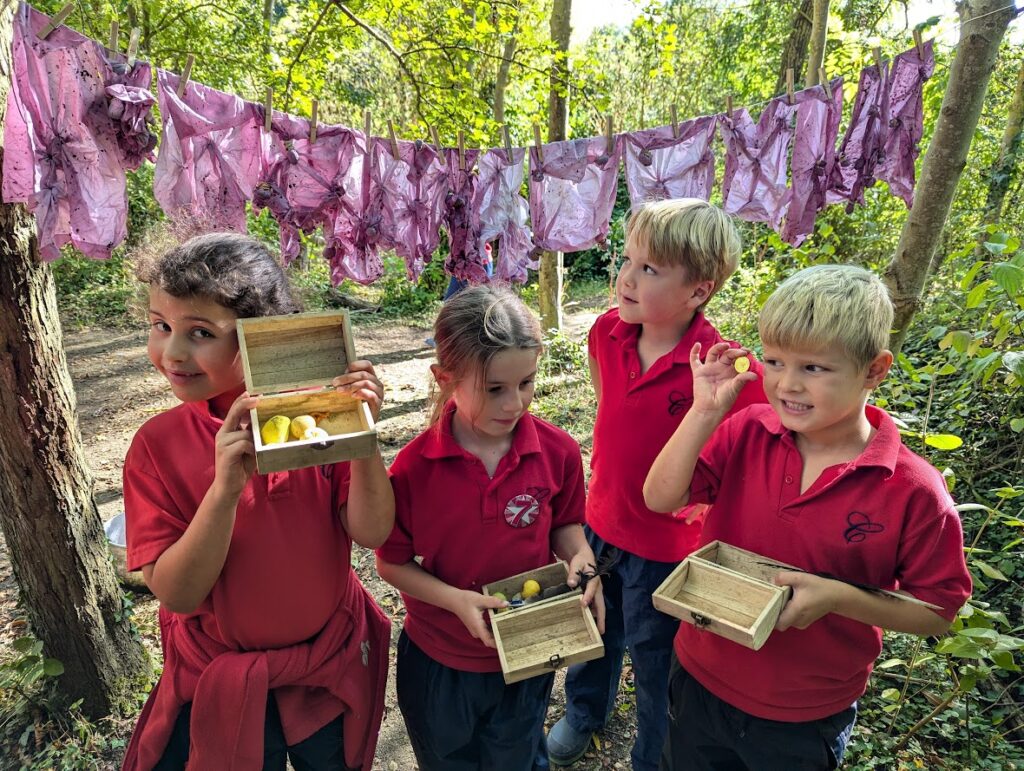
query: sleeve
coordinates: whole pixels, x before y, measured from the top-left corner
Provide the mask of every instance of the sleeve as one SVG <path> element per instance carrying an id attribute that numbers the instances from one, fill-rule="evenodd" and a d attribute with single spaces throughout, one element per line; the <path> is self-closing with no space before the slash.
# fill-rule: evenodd
<path id="1" fill-rule="evenodd" d="M 187 528 L 188 520 L 175 504 L 162 478 L 157 474 L 144 441 L 137 434 L 126 456 L 123 473 L 123 492 L 125 511 L 127 543 L 127 569 L 131 571 L 138 570 L 143 566 L 155 562 L 160 555 L 180 538 Z"/>
<path id="2" fill-rule="evenodd" d="M 714 432 L 703 449 L 695 466 L 690 486 L 689 504 L 703 503 L 712 505 L 717 497 L 723 474 L 736 443 L 735 439 L 745 421 L 744 414 L 726 418 Z"/>
<path id="3" fill-rule="evenodd" d="M 926 490 L 914 497 L 913 509 L 922 513 L 900 540 L 897 575 L 898 587 L 919 599 L 942 607 L 938 614 L 951 621 L 971 594 L 972 580 L 964 558 L 962 524 L 952 500 L 945 492 L 936 501 L 936 494 Z"/>
<path id="4" fill-rule="evenodd" d="M 335 512 L 339 512 L 347 502 L 349 491 L 351 475 L 351 467 L 349 462 L 342 462 L 333 464 L 331 475 L 332 498 Z"/>
<path id="5" fill-rule="evenodd" d="M 404 564 L 416 557 L 413 543 L 411 493 L 408 472 L 403 457 L 403 452 L 399 454 L 388 471 L 395 497 L 395 524 L 386 542 L 376 550 L 376 555 L 386 562 L 394 564 Z"/>
<path id="6" fill-rule="evenodd" d="M 571 524 L 582 524 L 585 520 L 585 481 L 581 453 L 578 445 L 572 438 L 567 436 L 567 441 L 571 444 L 571 448 L 567 448 L 563 465 L 563 478 L 561 488 L 552 501 L 552 530 Z"/>
<path id="7" fill-rule="evenodd" d="M 601 317 L 599 317 L 591 327 L 588 333 L 588 340 L 587 347 L 589 356 L 596 359 L 597 357 L 596 332 Z"/>

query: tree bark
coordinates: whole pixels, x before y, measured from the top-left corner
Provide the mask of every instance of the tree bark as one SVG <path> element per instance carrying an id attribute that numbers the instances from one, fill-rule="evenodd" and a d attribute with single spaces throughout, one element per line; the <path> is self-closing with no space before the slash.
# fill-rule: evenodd
<path id="1" fill-rule="evenodd" d="M 788 68 L 793 68 L 796 82 L 802 82 L 802 69 L 807 59 L 813 19 L 813 8 L 814 0 L 800 0 L 800 4 L 793 17 L 792 30 L 785 46 L 774 93 L 779 94 L 784 92 L 786 88 L 786 73 Z"/>
<path id="2" fill-rule="evenodd" d="M 905 222 L 895 254 L 886 269 L 884 277 L 895 306 L 894 331 L 889 342 L 894 354 L 900 350 L 912 320 L 921 303 L 923 290 L 967 156 L 1002 39 L 1015 13 L 1011 0 L 967 0 L 957 5 L 961 20 L 960 35 L 934 134 L 924 158 L 913 206 Z"/>
<path id="3" fill-rule="evenodd" d="M 515 55 L 516 41 L 516 30 L 514 30 L 505 42 L 503 48 L 502 58 L 499 64 L 494 89 L 493 111 L 495 121 L 499 124 L 505 124 L 505 92 L 510 79 L 510 67 Z"/>
<path id="4" fill-rule="evenodd" d="M 0 205 L 0 425 L 5 426 L 0 435 L 0 521 L 20 593 L 35 635 L 43 641 L 45 655 L 63 662 L 64 673 L 57 682 L 60 693 L 69 700 L 82 699 L 83 713 L 94 718 L 112 713 L 132 690 L 137 690 L 149 668 L 140 644 L 132 638 L 129 620 L 120 618 L 123 595 L 108 557 L 106 540 L 94 499 L 76 417 L 76 401 L 64 354 L 52 271 L 36 257 L 35 224 L 22 205 Z M 11 14 L 7 12 L 0 17 L 0 126 L 4 120 L 11 74 L 10 49 L 12 35 Z"/>
<path id="5" fill-rule="evenodd" d="M 1001 219 L 1003 204 L 1013 179 L 1024 145 L 1024 86 L 1024 62 L 1018 72 L 1015 90 L 1007 114 L 1007 121 L 1002 140 L 998 157 L 988 174 L 988 187 L 982 219 L 982 226 L 993 225 Z M 978 258 L 982 256 L 985 237 L 984 231 L 980 236 L 977 251 Z"/>
<path id="6" fill-rule="evenodd" d="M 819 84 L 819 69 L 823 66 L 827 31 L 829 8 L 829 0 L 814 0 L 813 19 L 809 42 L 809 50 L 803 83 L 804 87 L 810 87 Z"/>
<path id="7" fill-rule="evenodd" d="M 555 48 L 550 77 L 548 143 L 567 139 L 568 121 L 568 98 L 567 85 L 569 81 L 568 49 L 571 30 L 570 22 L 572 0 L 554 0 L 550 20 L 550 35 Z M 542 327 L 545 331 L 562 329 L 562 272 L 563 256 L 561 252 L 544 252 L 540 258 L 539 299 Z"/>

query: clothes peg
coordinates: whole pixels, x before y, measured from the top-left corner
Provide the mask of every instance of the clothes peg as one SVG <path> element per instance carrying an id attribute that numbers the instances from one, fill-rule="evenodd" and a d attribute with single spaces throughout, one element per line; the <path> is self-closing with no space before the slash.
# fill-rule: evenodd
<path id="1" fill-rule="evenodd" d="M 786 86 L 788 102 L 791 105 L 795 104 L 795 87 L 794 68 L 787 68 L 786 73 Z"/>
<path id="2" fill-rule="evenodd" d="M 610 114 L 606 116 L 605 126 L 606 146 L 606 151 L 609 156 L 613 153 L 615 143 L 613 131 L 613 116 Z"/>
<path id="3" fill-rule="evenodd" d="M 181 74 L 176 92 L 179 99 L 184 97 L 194 63 L 195 59 L 194 55 L 189 54 Z"/>
<path id="4" fill-rule="evenodd" d="M 679 127 L 678 120 L 677 105 L 674 103 L 670 105 L 670 112 L 673 136 L 675 138 L 679 139 Z"/>
<path id="5" fill-rule="evenodd" d="M 396 161 L 401 160 L 398 141 L 392 119 L 388 119 L 388 126 L 389 130 L 391 147 L 393 156 Z"/>
<path id="6" fill-rule="evenodd" d="M 541 133 L 540 125 L 534 122 L 533 127 L 534 139 L 539 161 L 543 163 L 544 161 L 542 148 Z"/>
<path id="7" fill-rule="evenodd" d="M 733 98 L 731 94 L 726 95 L 726 113 L 727 117 L 731 118 L 734 111 L 733 108 Z"/>
<path id="8" fill-rule="evenodd" d="M 512 159 L 512 146 L 509 132 L 507 124 L 502 125 L 503 140 L 507 156 L 509 163 Z"/>
<path id="9" fill-rule="evenodd" d="M 273 107 L 273 88 L 268 86 L 266 89 L 266 93 L 264 103 L 264 118 L 263 131 L 268 133 L 272 130 Z"/>
<path id="10" fill-rule="evenodd" d="M 920 29 L 915 28 L 912 32 L 912 34 L 917 53 L 919 57 L 923 58 L 924 54 L 922 35 L 922 33 Z"/>
<path id="11" fill-rule="evenodd" d="M 824 89 L 826 96 L 830 101 L 833 97 L 830 83 L 826 74 L 826 71 L 824 67 L 819 67 L 818 76 L 819 74 L 819 80 Z"/>
<path id="12" fill-rule="evenodd" d="M 439 161 L 442 166 L 446 166 L 445 154 L 439 140 L 439 136 L 435 126 L 430 126 L 430 132 L 433 140 L 434 148 L 437 153 Z"/>
<path id="13" fill-rule="evenodd" d="M 56 29 L 63 24 L 65 20 L 71 13 L 74 9 L 74 3 L 72 2 L 64 6 L 56 15 L 52 17 L 50 21 L 41 31 L 38 36 L 40 39 L 44 39 Z"/>
<path id="14" fill-rule="evenodd" d="M 460 129 L 457 133 L 458 159 L 459 170 L 465 170 L 466 167 L 465 162 L 465 138 L 464 131 Z"/>
<path id="15" fill-rule="evenodd" d="M 874 47 L 872 50 L 873 57 L 876 65 L 881 76 L 883 73 L 883 63 L 881 51 L 881 47 Z"/>
<path id="16" fill-rule="evenodd" d="M 130 68 L 134 67 L 136 60 L 141 34 L 141 27 L 134 27 L 131 31 L 129 45 L 127 52 L 127 66 Z"/>
<path id="17" fill-rule="evenodd" d="M 111 22 L 108 49 L 112 54 L 116 55 L 118 52 L 119 23 L 116 19 Z"/>
<path id="18" fill-rule="evenodd" d="M 317 134 L 318 110 L 318 99 L 312 99 L 311 104 L 311 113 L 310 124 L 309 143 L 311 144 L 315 143 Z"/>

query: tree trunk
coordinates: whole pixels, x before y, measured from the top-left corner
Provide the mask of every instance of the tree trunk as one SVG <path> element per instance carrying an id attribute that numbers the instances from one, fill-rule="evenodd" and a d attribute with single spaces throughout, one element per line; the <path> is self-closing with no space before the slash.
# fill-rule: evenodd
<path id="1" fill-rule="evenodd" d="M 493 111 L 495 121 L 499 124 L 505 124 L 505 92 L 510 79 L 510 67 L 515 54 L 516 42 L 516 31 L 515 28 L 505 43 L 503 49 L 502 58 L 499 64 L 494 89 Z"/>
<path id="2" fill-rule="evenodd" d="M 982 221 L 982 226 L 992 225 L 1000 220 L 1004 201 L 1013 179 L 1022 151 L 1024 136 L 1024 62 L 1022 64 L 1017 77 L 1015 90 L 1008 111 L 1007 120 L 998 157 L 988 174 L 988 187 Z M 985 237 L 984 231 L 979 238 L 977 256 L 982 256 Z"/>
<path id="3" fill-rule="evenodd" d="M 827 31 L 829 8 L 829 0 L 814 0 L 812 27 L 809 40 L 809 50 L 805 75 L 803 79 L 803 87 L 810 87 L 819 84 L 819 69 L 823 66 Z"/>
<path id="4" fill-rule="evenodd" d="M 569 78 L 568 51 L 571 28 L 570 24 L 572 0 L 554 0 L 550 20 L 550 35 L 555 48 L 550 77 L 548 142 L 564 141 L 567 137 L 568 121 L 568 88 Z M 539 298 L 542 326 L 544 330 L 562 330 L 562 271 L 563 255 L 559 252 L 544 252 L 540 259 Z"/>
<path id="5" fill-rule="evenodd" d="M 1015 11 L 1010 0 L 969 0 L 959 4 L 961 36 L 954 55 L 947 86 L 933 136 L 924 158 L 913 207 L 905 222 L 895 254 L 886 269 L 884 278 L 895 305 L 894 331 L 889 342 L 894 353 L 899 352 L 921 300 L 924 286 L 967 156 L 1002 39 Z"/>
<path id="6" fill-rule="evenodd" d="M 800 4 L 793 18 L 792 29 L 784 50 L 774 93 L 779 94 L 786 90 L 786 73 L 789 68 L 794 69 L 795 80 L 800 83 L 802 79 L 802 69 L 807 59 L 812 28 L 814 0 L 800 0 Z"/>
<path id="7" fill-rule="evenodd" d="M 111 713 L 133 689 L 137 691 L 148 667 L 141 645 L 133 639 L 128 619 L 115 620 L 122 612 L 122 593 L 109 560 L 103 529 L 93 497 L 75 412 L 75 399 L 64 353 L 52 271 L 35 257 L 35 224 L 22 205 L 0 205 L 0 426 L 0 500 L 0 521 L 20 593 L 34 633 L 44 642 L 45 655 L 62 661 L 65 671 L 58 681 L 59 691 L 70 700 L 82 699 L 82 711 L 93 719 Z M 9 12 L 0 17 L 0 126 L 4 118 L 11 73 L 10 52 L 12 26 Z"/>

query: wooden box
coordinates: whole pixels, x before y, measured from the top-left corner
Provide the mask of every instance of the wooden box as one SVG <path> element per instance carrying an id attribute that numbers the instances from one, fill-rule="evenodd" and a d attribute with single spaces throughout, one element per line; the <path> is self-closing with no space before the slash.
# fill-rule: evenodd
<path id="1" fill-rule="evenodd" d="M 547 673 L 568 665 L 596 659 L 604 655 L 604 646 L 590 609 L 580 604 L 581 589 L 577 587 L 566 593 L 499 612 L 489 610 L 492 631 L 496 642 L 505 682 L 509 684 Z M 524 581 L 533 578 L 544 589 L 565 583 L 569 577 L 567 563 L 561 561 L 485 585 L 482 592 L 489 596 L 499 591 L 509 599 L 521 591 Z"/>
<path id="2" fill-rule="evenodd" d="M 335 390 L 331 385 L 333 378 L 346 372 L 349 361 L 355 360 L 349 315 L 345 310 L 238 319 L 237 332 L 246 386 L 249 394 L 260 396 L 260 402 L 250 413 L 256 449 L 257 469 L 260 474 L 327 464 L 370 456 L 377 451 L 377 437 L 373 418 L 366 403 Z M 267 446 L 262 441 L 260 428 L 271 416 L 282 415 L 289 418 L 312 413 L 329 413 L 330 417 L 319 425 L 329 433 L 326 439 L 295 440 Z"/>
<path id="3" fill-rule="evenodd" d="M 759 650 L 768 638 L 791 592 L 790 587 L 775 586 L 772 579 L 784 568 L 769 559 L 715 540 L 689 555 L 666 579 L 653 595 L 653 604 L 661 611 L 698 627 L 715 633 L 753 650 Z"/>

